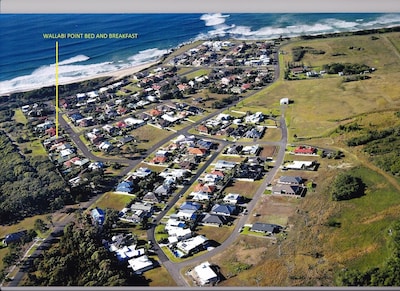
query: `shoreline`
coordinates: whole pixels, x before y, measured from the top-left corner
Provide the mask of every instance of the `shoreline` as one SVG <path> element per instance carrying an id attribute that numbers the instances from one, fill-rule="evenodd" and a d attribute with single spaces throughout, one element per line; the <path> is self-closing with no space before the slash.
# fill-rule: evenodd
<path id="1" fill-rule="evenodd" d="M 156 61 L 150 62 L 121 69 L 111 72 L 102 73 L 91 76 L 80 77 L 75 79 L 63 82 L 59 82 L 58 86 L 59 85 L 64 85 L 82 82 L 99 78 L 105 77 L 109 77 L 116 81 L 128 76 L 132 75 L 136 73 L 149 68 L 159 63 L 159 60 Z M 12 91 L 1 93 L 1 96 L 9 96 L 16 93 L 25 93 L 30 91 L 37 90 L 47 87 L 55 86 L 55 84 L 47 86 L 32 86 L 31 88 L 27 88 L 18 90 L 18 89 Z"/>

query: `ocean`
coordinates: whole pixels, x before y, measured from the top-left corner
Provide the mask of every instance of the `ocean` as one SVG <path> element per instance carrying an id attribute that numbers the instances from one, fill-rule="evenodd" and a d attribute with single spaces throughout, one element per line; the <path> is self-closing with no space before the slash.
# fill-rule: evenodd
<path id="1" fill-rule="evenodd" d="M 1 57 L 0 62 L 0 94 L 4 95 L 10 92 L 27 90 L 55 84 L 55 46 L 58 41 L 59 63 L 59 83 L 65 83 L 84 77 L 89 77 L 157 60 L 163 55 L 183 44 L 201 39 L 218 38 L 255 39 L 270 39 L 282 36 L 292 37 L 306 34 L 310 35 L 396 26 L 400 25 L 400 14 L 376 13 L 320 13 L 226 14 L 221 13 L 207 14 L 163 14 L 0 14 Z"/>

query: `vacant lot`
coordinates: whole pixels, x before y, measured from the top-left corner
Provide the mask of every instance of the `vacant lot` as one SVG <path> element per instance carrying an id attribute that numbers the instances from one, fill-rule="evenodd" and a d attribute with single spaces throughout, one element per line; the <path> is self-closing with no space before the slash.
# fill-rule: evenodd
<path id="1" fill-rule="evenodd" d="M 94 207 L 98 207 L 103 209 L 107 208 L 111 208 L 116 210 L 120 210 L 126 206 L 135 196 L 133 195 L 118 194 L 111 192 L 107 192 L 99 199 L 96 202 L 93 206 Z"/>
<path id="2" fill-rule="evenodd" d="M 295 210 L 298 206 L 301 198 L 273 195 L 263 195 L 252 212 L 258 214 L 257 218 L 251 215 L 250 215 L 246 223 L 254 224 L 252 223 L 259 222 L 277 224 L 285 227 L 288 223 L 288 218 L 294 214 Z"/>

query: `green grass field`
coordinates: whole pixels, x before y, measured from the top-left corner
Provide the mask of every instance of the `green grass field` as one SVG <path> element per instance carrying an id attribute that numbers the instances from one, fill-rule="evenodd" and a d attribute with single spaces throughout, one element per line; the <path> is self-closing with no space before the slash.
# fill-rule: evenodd
<path id="1" fill-rule="evenodd" d="M 135 138 L 136 139 L 140 141 L 138 144 L 138 148 L 143 149 L 147 149 L 151 147 L 157 143 L 158 142 L 172 134 L 172 132 L 165 130 L 149 125 L 145 125 L 130 132 Z"/>
<path id="2" fill-rule="evenodd" d="M 16 109 L 14 113 L 14 119 L 16 123 L 21 123 L 25 125 L 28 122 L 26 118 L 21 109 Z"/>
<path id="3" fill-rule="evenodd" d="M 205 76 L 209 74 L 211 70 L 209 69 L 200 69 L 198 70 L 197 70 L 193 72 L 189 73 L 185 75 L 184 75 L 187 79 L 188 80 L 194 79 L 194 78 L 202 76 Z"/>
<path id="4" fill-rule="evenodd" d="M 98 207 L 103 209 L 108 208 L 117 209 L 115 210 L 120 210 L 125 207 L 125 205 L 131 201 L 135 196 L 133 195 L 129 195 L 119 194 L 111 192 L 106 192 L 108 193 L 103 194 L 101 198 L 97 200 L 93 207 Z"/>

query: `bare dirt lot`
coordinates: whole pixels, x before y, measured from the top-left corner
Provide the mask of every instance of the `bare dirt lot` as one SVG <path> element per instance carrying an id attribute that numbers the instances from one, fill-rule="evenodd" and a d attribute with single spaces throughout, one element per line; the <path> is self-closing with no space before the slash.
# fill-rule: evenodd
<path id="1" fill-rule="evenodd" d="M 273 157 L 277 151 L 277 147 L 276 146 L 272 146 L 264 145 L 262 150 L 259 155 L 260 157 L 264 158 Z"/>
<path id="2" fill-rule="evenodd" d="M 295 210 L 301 199 L 296 197 L 290 197 L 273 195 L 269 194 L 270 195 L 263 195 L 259 201 L 251 214 L 248 219 L 247 223 L 252 224 L 258 222 L 277 224 L 282 226 L 286 226 L 288 222 L 288 218 L 294 214 Z M 255 213 L 258 216 L 254 216 Z"/>

